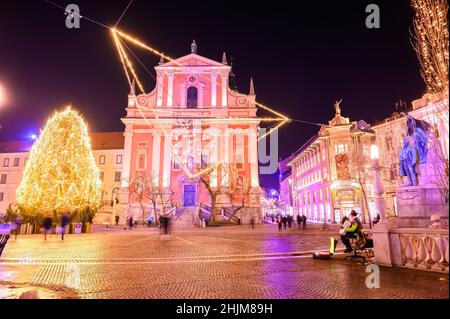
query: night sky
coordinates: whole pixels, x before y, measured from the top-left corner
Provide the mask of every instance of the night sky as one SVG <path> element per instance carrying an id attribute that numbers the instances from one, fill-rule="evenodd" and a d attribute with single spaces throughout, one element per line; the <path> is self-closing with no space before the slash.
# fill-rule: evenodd
<path id="1" fill-rule="evenodd" d="M 195 37 L 198 45 L 198 54 L 220 61 L 223 50 L 232 58 L 239 91 L 247 94 L 251 75 L 253 75 L 258 102 L 271 106 L 294 119 L 325 123 L 334 115 L 333 102 L 343 97 L 342 112 L 352 120 L 364 119 L 371 123 L 394 112 L 394 103 L 400 99 L 410 102 L 421 96 L 425 88 L 420 76 L 417 59 L 410 45 L 409 32 L 413 14 L 408 1 L 309 1 L 297 1 L 301 6 L 293 6 L 294 1 L 179 1 L 154 1 L 134 0 L 119 25 L 121 29 L 140 38 L 145 42 L 173 57 L 177 57 L 190 53 L 190 44 Z M 8 93 L 8 104 L 0 108 L 0 139 L 21 139 L 33 132 L 37 132 L 51 113 L 66 104 L 71 103 L 84 114 L 92 130 L 103 131 L 124 129 L 119 117 L 123 117 L 129 89 L 109 31 L 82 18 L 80 29 L 66 29 L 64 11 L 42 0 L 3 1 L 0 8 L 0 83 Z M 130 0 L 107 1 L 53 0 L 63 7 L 70 3 L 78 4 L 83 15 L 110 26 L 114 25 Z M 318 127 L 295 122 L 282 128 L 280 135 L 280 157 L 285 157 L 297 149 L 317 131 Z M 367 29 L 365 7 L 371 3 L 379 4 L 381 12 L 381 29 Z M 134 49 L 151 71 L 160 59 L 142 50 Z M 139 67 L 147 92 L 155 86 L 154 79 Z"/>

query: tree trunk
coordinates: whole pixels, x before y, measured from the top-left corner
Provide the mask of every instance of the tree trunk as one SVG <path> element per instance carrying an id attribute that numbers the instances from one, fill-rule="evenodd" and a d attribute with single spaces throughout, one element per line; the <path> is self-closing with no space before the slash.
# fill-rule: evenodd
<path id="1" fill-rule="evenodd" d="M 363 184 L 359 181 L 363 196 L 363 205 L 364 211 L 367 211 L 367 213 L 369 220 L 369 228 L 372 229 L 372 222 L 371 215 L 369 210 L 367 197 Z"/>

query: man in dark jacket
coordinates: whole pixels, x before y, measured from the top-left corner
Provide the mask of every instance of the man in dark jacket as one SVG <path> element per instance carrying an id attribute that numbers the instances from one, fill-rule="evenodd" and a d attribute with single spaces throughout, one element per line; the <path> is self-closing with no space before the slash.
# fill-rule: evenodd
<path id="1" fill-rule="evenodd" d="M 300 214 L 297 215 L 297 219 L 298 229 L 300 230 L 302 222 L 302 218 Z"/>
<path id="2" fill-rule="evenodd" d="M 65 233 L 66 231 L 66 227 L 69 223 L 70 221 L 69 217 L 67 213 L 64 213 L 61 218 L 61 240 L 64 240 Z"/>
<path id="3" fill-rule="evenodd" d="M 52 225 L 52 219 L 49 214 L 44 218 L 43 223 L 44 233 L 44 237 L 45 241 L 47 237 L 47 233 L 51 231 Z"/>

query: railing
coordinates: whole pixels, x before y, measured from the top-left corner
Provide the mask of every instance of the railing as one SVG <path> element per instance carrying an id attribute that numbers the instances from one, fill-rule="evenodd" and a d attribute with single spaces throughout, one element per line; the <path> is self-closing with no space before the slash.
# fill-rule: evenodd
<path id="1" fill-rule="evenodd" d="M 211 215 L 211 206 L 207 204 L 200 204 L 200 208 L 202 213 L 203 218 L 206 219 L 210 219 Z"/>
<path id="2" fill-rule="evenodd" d="M 424 269 L 436 271 L 447 272 L 449 271 L 449 230 L 439 229 L 409 228 L 411 229 L 396 229 L 392 231 L 394 234 L 398 234 L 400 243 L 402 264 L 405 267 L 419 269 Z"/>

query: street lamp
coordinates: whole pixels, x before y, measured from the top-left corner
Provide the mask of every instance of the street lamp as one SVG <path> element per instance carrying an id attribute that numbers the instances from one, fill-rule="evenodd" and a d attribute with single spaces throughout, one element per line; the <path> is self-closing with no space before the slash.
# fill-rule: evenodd
<path id="1" fill-rule="evenodd" d="M 379 150 L 377 144 L 372 144 L 370 148 L 370 153 L 372 161 L 372 168 L 374 172 L 374 183 L 373 188 L 375 200 L 375 206 L 377 211 L 380 215 L 380 222 L 384 222 L 386 217 L 386 205 L 384 197 L 384 189 L 383 185 L 381 181 L 381 175 L 379 165 Z"/>

